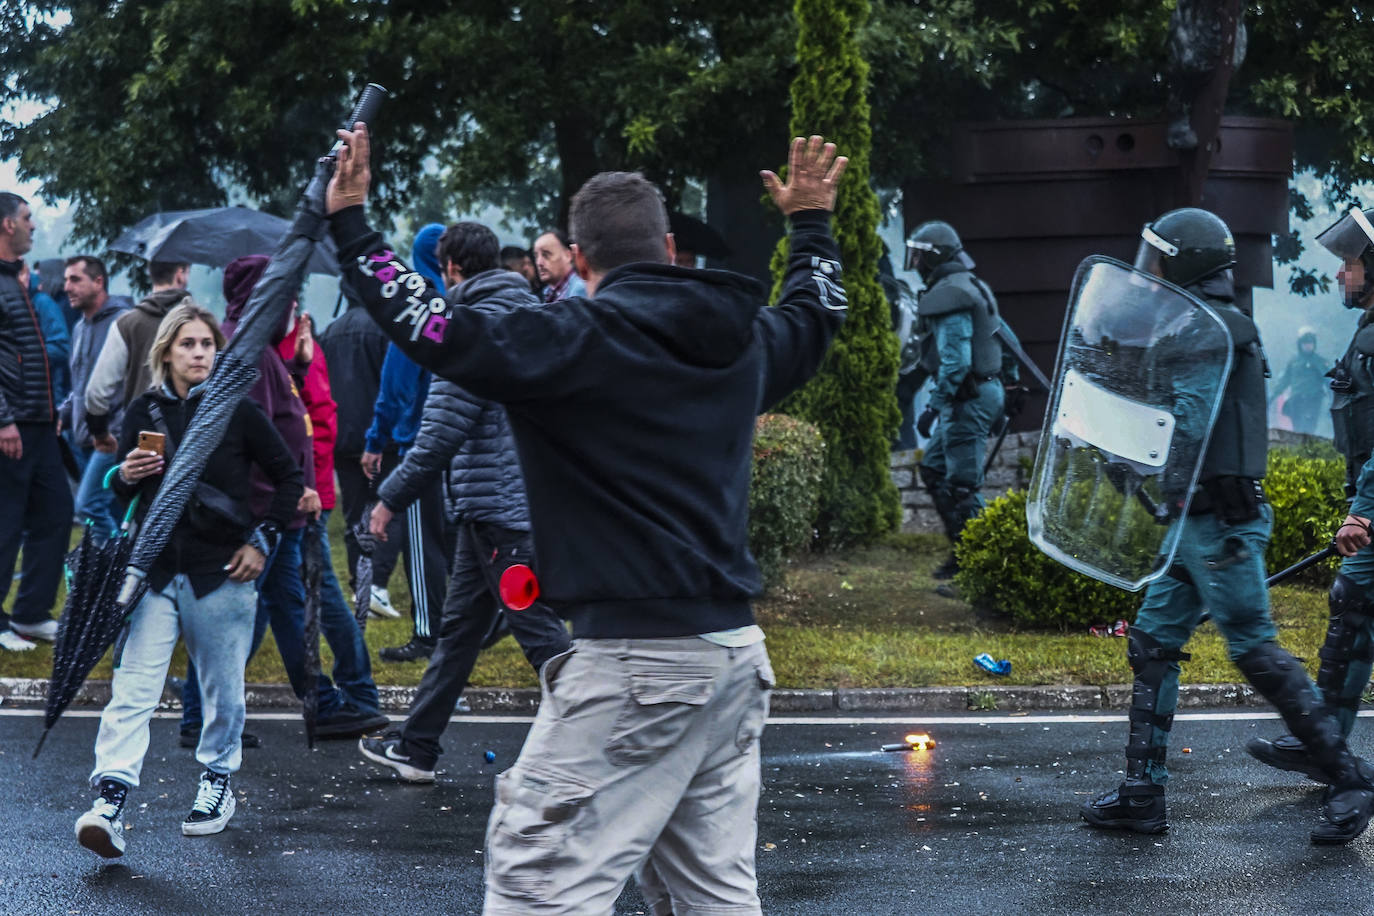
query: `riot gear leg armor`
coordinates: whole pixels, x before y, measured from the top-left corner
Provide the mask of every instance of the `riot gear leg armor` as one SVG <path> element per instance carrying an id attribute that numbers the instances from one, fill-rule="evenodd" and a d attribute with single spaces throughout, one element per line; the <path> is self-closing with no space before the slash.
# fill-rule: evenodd
<path id="1" fill-rule="evenodd" d="M 1081 815 L 1090 826 L 1152 834 L 1167 831 L 1164 781 L 1167 777 L 1165 766 L 1168 734 L 1174 719 L 1172 711 L 1163 714 L 1159 710 L 1161 689 L 1170 673 L 1176 674 L 1178 662 L 1189 658 L 1188 654 L 1177 649 L 1165 649 L 1151 634 L 1133 627 L 1128 633 L 1128 661 L 1134 673 L 1129 735 L 1125 751 L 1127 761 L 1126 782 L 1083 806 Z"/>
<path id="2" fill-rule="evenodd" d="M 1327 710 L 1296 659 L 1274 642 L 1259 645 L 1236 660 L 1237 666 L 1253 686 L 1276 708 L 1294 736 L 1308 748 L 1310 758 L 1326 777 L 1323 781 L 1331 786 L 1324 805 L 1325 822 L 1311 832 L 1312 842 L 1320 844 L 1348 843 L 1364 831 L 1374 810 L 1374 788 L 1361 771 L 1359 759 L 1349 751 L 1335 716 Z"/>
<path id="3" fill-rule="evenodd" d="M 1329 593 L 1330 618 L 1326 638 L 1320 653 L 1321 662 L 1316 682 L 1327 710 L 1336 716 L 1343 735 L 1348 737 L 1353 727 L 1357 710 L 1374 666 L 1374 642 L 1371 631 L 1374 627 L 1374 604 L 1357 584 L 1344 575 L 1338 575 Z M 1261 738 L 1251 739 L 1246 746 L 1248 752 L 1258 760 L 1276 768 L 1301 773 L 1318 782 L 1328 782 L 1330 777 L 1315 763 L 1303 741 L 1290 734 L 1271 741 Z M 1374 775 L 1369 767 L 1361 767 L 1367 778 Z"/>

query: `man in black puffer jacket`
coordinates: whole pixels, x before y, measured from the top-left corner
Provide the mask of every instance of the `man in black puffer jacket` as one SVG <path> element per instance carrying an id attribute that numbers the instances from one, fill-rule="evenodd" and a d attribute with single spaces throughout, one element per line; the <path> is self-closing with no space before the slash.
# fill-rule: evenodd
<path id="1" fill-rule="evenodd" d="M 496 402 L 476 397 L 451 382 L 436 378 L 430 386 L 416 439 L 399 466 L 383 481 L 371 519 L 371 532 L 384 540 L 390 519 L 421 497 L 447 466 L 446 510 L 459 530 L 452 570 L 442 610 L 438 643 L 401 730 L 360 740 L 359 748 L 366 758 L 391 768 L 409 782 L 433 782 L 437 756 L 443 752 L 438 740 L 450 720 L 486 637 L 497 628 L 502 613 L 534 669 L 569 647 L 569 635 L 555 612 L 538 602 L 526 606 L 501 589 L 503 576 L 520 576 L 519 566 L 533 567 L 533 546 L 524 483 L 505 410 Z M 438 254 L 453 305 L 511 309 L 540 305 L 521 274 L 498 268 L 499 242 L 493 231 L 476 222 L 457 222 L 439 238 Z"/>
<path id="2" fill-rule="evenodd" d="M 20 547 L 24 546 L 22 576 L 10 617 L 0 610 L 0 648 L 15 650 L 34 648 L 25 636 L 53 641 L 58 623 L 51 618 L 72 519 L 73 503 L 59 451 L 52 377 L 38 315 L 25 284 L 19 281 L 22 259 L 32 246 L 33 223 L 28 202 L 11 192 L 0 192 L 0 578 L 0 601 L 6 596 Z"/>

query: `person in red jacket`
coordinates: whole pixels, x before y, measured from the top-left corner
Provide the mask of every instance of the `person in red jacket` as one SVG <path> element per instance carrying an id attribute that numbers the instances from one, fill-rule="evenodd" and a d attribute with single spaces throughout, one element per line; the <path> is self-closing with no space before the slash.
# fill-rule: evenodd
<path id="1" fill-rule="evenodd" d="M 363 637 L 348 606 L 333 567 L 328 532 L 328 519 L 336 504 L 334 477 L 334 448 L 337 435 L 337 406 L 331 393 L 327 362 L 323 348 L 315 345 L 313 321 L 308 313 L 303 313 L 277 346 L 278 352 L 288 365 L 299 358 L 309 366 L 298 379 L 299 392 L 311 423 L 315 481 L 321 508 L 320 516 L 308 522 L 307 537 L 319 536 L 325 561 L 321 587 L 320 628 L 334 655 L 333 679 L 336 687 L 357 707 L 376 711 L 379 701 L 377 689 L 371 672 L 370 659 Z"/>

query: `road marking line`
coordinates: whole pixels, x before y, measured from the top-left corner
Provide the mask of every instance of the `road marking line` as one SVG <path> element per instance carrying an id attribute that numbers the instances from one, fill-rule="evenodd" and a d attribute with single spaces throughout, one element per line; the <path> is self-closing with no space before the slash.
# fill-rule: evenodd
<path id="1" fill-rule="evenodd" d="M 770 726 L 817 725 L 964 725 L 1071 724 L 1116 723 L 1128 719 L 1124 711 L 1120 713 L 1068 713 L 1023 715 L 1005 714 L 990 716 L 962 715 L 936 715 L 924 716 L 918 713 L 904 716 L 875 715 L 834 717 L 821 714 L 814 716 L 778 716 L 767 719 Z M 1176 714 L 1176 720 L 1197 721 L 1222 721 L 1275 720 L 1280 717 L 1274 712 L 1254 710 L 1231 712 L 1189 712 Z M 528 724 L 534 721 L 533 715 L 462 715 L 452 717 L 450 722 L 470 724 Z M 301 719 L 300 712 L 257 712 L 248 714 L 248 720 L 269 721 L 292 721 Z M 0 716 L 21 717 L 42 717 L 42 708 L 0 708 Z M 98 718 L 102 710 L 90 709 L 64 711 L 63 718 Z M 174 711 L 155 711 L 154 719 L 179 719 L 182 713 Z M 1374 718 L 1374 710 L 1364 710 L 1358 713 L 1359 718 Z M 405 715 L 387 714 L 392 722 L 404 721 Z"/>

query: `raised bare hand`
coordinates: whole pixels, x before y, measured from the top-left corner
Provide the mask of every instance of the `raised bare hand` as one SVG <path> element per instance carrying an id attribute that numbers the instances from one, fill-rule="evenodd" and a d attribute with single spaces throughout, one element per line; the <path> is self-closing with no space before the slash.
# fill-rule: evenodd
<path id="1" fill-rule="evenodd" d="M 370 185 L 370 140 L 366 126 L 362 121 L 355 123 L 353 131 L 339 129 L 336 134 L 344 143 L 337 156 L 335 171 L 326 189 L 326 212 L 331 215 L 347 207 L 365 203 Z"/>
<path id="2" fill-rule="evenodd" d="M 786 215 L 809 209 L 832 211 L 835 204 L 838 182 L 848 163 L 847 157 L 837 156 L 835 144 L 825 142 L 823 137 L 814 135 L 808 140 L 799 136 L 792 141 L 789 155 L 787 184 L 783 183 L 774 172 L 765 170 L 760 173 L 766 189 L 779 209 Z"/>

